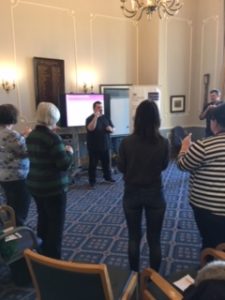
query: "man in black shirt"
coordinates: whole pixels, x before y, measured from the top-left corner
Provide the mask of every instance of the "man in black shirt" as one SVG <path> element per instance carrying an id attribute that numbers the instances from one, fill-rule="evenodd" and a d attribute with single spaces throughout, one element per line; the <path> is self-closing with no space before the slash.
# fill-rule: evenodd
<path id="1" fill-rule="evenodd" d="M 96 101 L 93 106 L 94 113 L 86 119 L 87 139 L 87 145 L 89 156 L 89 167 L 88 169 L 89 183 L 92 188 L 96 182 L 96 170 L 99 159 L 102 165 L 104 179 L 108 182 L 116 182 L 111 176 L 110 159 L 109 148 L 110 150 L 110 135 L 113 131 L 113 125 L 111 121 L 102 113 L 102 105 L 100 101 Z"/>
<path id="2" fill-rule="evenodd" d="M 223 103 L 223 101 L 221 101 L 221 94 L 220 90 L 216 89 L 212 89 L 209 94 L 210 98 L 210 102 L 205 104 L 203 110 L 199 116 L 200 121 L 201 120 L 206 119 L 206 126 L 205 135 L 206 137 L 210 136 L 214 135 L 213 134 L 210 128 L 210 113 L 212 109 L 219 105 Z"/>

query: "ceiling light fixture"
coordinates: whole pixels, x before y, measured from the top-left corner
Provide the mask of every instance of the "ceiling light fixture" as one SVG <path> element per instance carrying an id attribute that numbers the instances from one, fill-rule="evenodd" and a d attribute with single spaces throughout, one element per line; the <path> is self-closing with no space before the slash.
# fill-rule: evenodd
<path id="1" fill-rule="evenodd" d="M 157 11 L 159 18 L 161 18 L 167 15 L 172 16 L 176 14 L 184 4 L 179 1 L 181 0 L 120 0 L 122 4 L 121 8 L 125 17 L 129 18 L 133 18 L 138 21 L 139 20 L 140 20 L 144 12 L 146 13 L 148 18 L 151 18 L 152 14 Z"/>

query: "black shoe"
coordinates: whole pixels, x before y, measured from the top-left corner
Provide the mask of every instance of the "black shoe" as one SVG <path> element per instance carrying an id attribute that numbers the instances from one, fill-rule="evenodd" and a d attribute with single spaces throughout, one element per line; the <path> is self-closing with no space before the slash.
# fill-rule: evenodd
<path id="1" fill-rule="evenodd" d="M 91 189 L 95 189 L 95 183 L 89 183 L 89 188 Z"/>
<path id="2" fill-rule="evenodd" d="M 112 178 L 108 178 L 110 179 L 105 179 L 106 182 L 112 183 L 116 182 L 116 180 Z"/>

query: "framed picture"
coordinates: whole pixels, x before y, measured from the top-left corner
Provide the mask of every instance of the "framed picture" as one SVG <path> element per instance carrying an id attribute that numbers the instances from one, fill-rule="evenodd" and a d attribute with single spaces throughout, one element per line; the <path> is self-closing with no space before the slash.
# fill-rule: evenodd
<path id="1" fill-rule="evenodd" d="M 171 96 L 170 99 L 170 112 L 173 113 L 181 112 L 185 112 L 185 96 L 183 95 L 177 95 L 175 96 Z"/>
<path id="2" fill-rule="evenodd" d="M 205 85 L 209 85 L 210 79 L 210 74 L 208 73 L 203 75 L 203 80 Z"/>
<path id="3" fill-rule="evenodd" d="M 130 95 L 129 91 L 130 91 L 131 84 L 99 84 L 99 92 L 106 95 L 105 98 L 105 114 L 109 116 L 115 128 L 114 132 L 111 136 L 116 136 L 125 135 L 129 134 L 130 130 Z"/>
<path id="4" fill-rule="evenodd" d="M 64 65 L 64 60 L 48 58 L 38 57 L 33 57 L 34 77 L 35 94 L 36 104 L 37 105 L 42 101 L 47 101 L 51 102 L 60 108 L 59 100 L 61 95 L 65 93 Z"/>

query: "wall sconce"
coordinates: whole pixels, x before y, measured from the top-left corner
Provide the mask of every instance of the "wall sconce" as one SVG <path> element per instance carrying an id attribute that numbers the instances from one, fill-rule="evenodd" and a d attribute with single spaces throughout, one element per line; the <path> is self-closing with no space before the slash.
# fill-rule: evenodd
<path id="1" fill-rule="evenodd" d="M 86 94 L 89 93 L 91 94 L 94 93 L 94 87 L 97 81 L 96 79 L 96 75 L 94 71 L 83 67 L 78 73 L 77 79 L 77 83 L 79 88 L 78 88 L 81 92 Z"/>
<path id="2" fill-rule="evenodd" d="M 2 87 L 8 94 L 11 90 L 15 89 L 16 85 L 14 81 L 13 79 L 13 81 L 7 80 L 2 79 Z"/>
<path id="3" fill-rule="evenodd" d="M 83 93 L 86 93 L 84 94 L 88 93 L 89 90 L 91 94 L 92 92 L 93 94 L 93 85 L 90 86 L 90 89 L 89 89 L 87 84 L 85 82 L 83 85 Z"/>
<path id="4" fill-rule="evenodd" d="M 16 87 L 15 80 L 17 77 L 17 71 L 14 66 L 13 66 L 9 64 L 7 65 L 1 65 L 0 68 L 0 87 L 2 87 L 3 91 L 4 89 L 6 93 L 8 93 Z"/>

